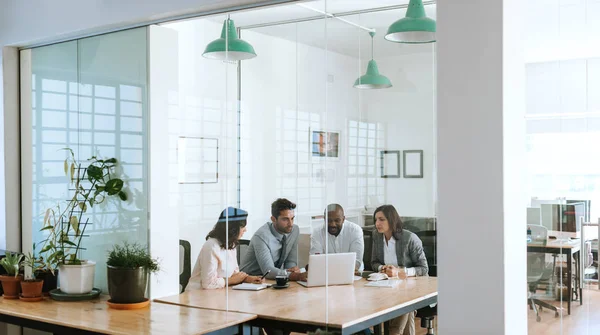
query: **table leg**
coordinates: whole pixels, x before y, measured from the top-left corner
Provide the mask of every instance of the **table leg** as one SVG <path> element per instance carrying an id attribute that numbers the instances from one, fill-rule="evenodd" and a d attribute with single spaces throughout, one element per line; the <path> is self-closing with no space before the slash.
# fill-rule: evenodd
<path id="1" fill-rule="evenodd" d="M 579 289 L 579 297 L 580 305 L 584 304 L 583 303 L 583 284 L 584 270 L 581 266 L 582 256 L 582 252 L 580 249 L 580 251 L 576 253 L 577 257 L 577 264 L 578 270 L 577 274 L 578 274 L 577 280 L 577 284 Z"/>
<path id="2" fill-rule="evenodd" d="M 570 251 L 567 254 L 567 261 L 568 271 L 569 273 L 567 277 L 567 293 L 568 291 L 567 297 L 568 311 L 568 315 L 572 314 L 571 313 L 572 290 L 572 273 L 573 275 L 572 268 L 572 255 Z"/>
<path id="3" fill-rule="evenodd" d="M 389 335 L 390 331 L 390 323 L 389 321 L 385 321 L 384 324 L 384 335 Z"/>
<path id="4" fill-rule="evenodd" d="M 382 333 L 381 324 L 378 324 L 373 327 L 374 329 L 374 335 L 382 335 Z"/>

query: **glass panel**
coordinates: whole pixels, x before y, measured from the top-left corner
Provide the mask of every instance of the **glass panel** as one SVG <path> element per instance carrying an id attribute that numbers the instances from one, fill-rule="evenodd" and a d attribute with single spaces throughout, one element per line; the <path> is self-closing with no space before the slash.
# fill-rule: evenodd
<path id="1" fill-rule="evenodd" d="M 526 60 L 526 151 L 527 193 L 524 202 L 527 206 L 528 258 L 528 288 L 533 297 L 528 302 L 537 309 L 528 311 L 528 334 L 550 333 L 554 334 L 595 333 L 600 329 L 594 320 L 598 295 L 598 218 L 600 214 L 597 204 L 600 200 L 598 193 L 600 178 L 597 167 L 599 150 L 595 144 L 600 138 L 598 123 L 598 98 L 596 92 L 600 72 L 598 52 L 587 52 L 588 46 L 598 44 L 597 22 L 592 23 L 600 8 L 597 3 L 588 1 L 560 1 L 554 6 L 537 6 L 543 2 L 535 1 L 528 5 L 543 9 L 542 14 L 529 21 L 525 36 L 528 40 L 525 51 L 528 56 Z"/>
<path id="2" fill-rule="evenodd" d="M 163 25 L 179 34 L 179 91 L 177 97 L 169 98 L 169 178 L 179 182 L 170 189 L 171 201 L 179 206 L 177 220 L 180 237 L 191 242 L 191 257 L 195 265 L 189 295 L 213 296 L 221 308 L 248 312 L 252 302 L 232 289 L 213 291 L 196 289 L 210 285 L 199 278 L 210 272 L 200 266 L 209 247 L 226 256 L 227 250 L 206 236 L 221 223 L 230 228 L 238 223 L 228 217 L 219 220 L 218 215 L 227 205 L 248 211 L 245 239 L 249 244 L 238 245 L 240 270 L 252 276 L 261 276 L 268 270 L 257 265 L 257 247 L 267 251 L 262 254 L 273 266 L 267 278 L 273 285 L 277 273 L 297 281 L 313 273 L 322 278 L 309 305 L 291 297 L 290 308 L 271 312 L 281 318 L 287 313 L 326 331 L 341 318 L 351 324 L 351 313 L 374 315 L 375 306 L 363 310 L 358 307 L 344 311 L 341 301 L 362 301 L 371 291 L 363 289 L 366 279 L 354 282 L 354 270 L 371 269 L 371 236 L 374 229 L 373 211 L 380 205 L 391 204 L 405 223 L 406 228 L 423 237 L 424 253 L 435 273 L 435 109 L 434 50 L 432 46 L 401 46 L 384 41 L 384 32 L 391 23 L 405 15 L 405 9 L 374 12 L 344 17 L 353 24 L 336 19 L 312 19 L 306 22 L 280 23 L 276 18 L 318 16 L 329 10 L 329 4 L 340 6 L 338 1 L 315 1 L 305 4 L 296 4 L 231 14 L 241 38 L 251 44 L 258 56 L 240 61 L 208 59 L 202 55 L 219 35 L 229 16 L 195 19 Z M 382 179 L 380 153 L 385 150 L 410 150 L 421 150 L 421 160 L 415 161 L 423 171 L 423 177 Z M 376 29 L 375 50 L 380 68 L 394 83 L 394 88 L 386 90 L 359 90 L 353 87 L 354 81 L 363 74 L 371 57 L 371 39 L 367 32 L 355 25 Z M 191 172 L 198 174 L 211 170 L 205 151 L 191 145 L 209 139 L 218 139 L 218 183 L 190 183 Z M 343 284 L 356 285 L 334 288 L 331 284 L 340 284 L 328 270 L 348 260 Z M 223 256 L 225 267 L 219 287 L 235 283 L 229 257 Z M 363 246 L 358 261 L 350 248 L 352 233 Z M 427 278 L 410 278 L 399 291 L 413 287 Z M 419 266 L 419 277 L 429 270 L 425 264 L 400 263 L 412 268 Z M 289 283 L 293 290 L 280 293 L 304 295 L 297 283 Z M 282 245 L 294 252 L 280 262 Z M 345 242 L 335 242 L 341 232 L 352 232 Z M 285 246 L 281 238 L 285 234 L 296 240 Z M 319 240 L 319 235 L 324 240 L 320 252 L 312 238 Z M 343 208 L 343 228 L 333 229 L 340 225 L 339 208 Z M 337 257 L 343 251 L 350 254 L 338 264 Z M 363 5 L 347 4 L 347 9 L 365 9 Z M 294 302 L 306 315 L 292 311 Z M 262 292 L 275 300 L 277 291 Z M 397 166 L 399 176 L 403 170 L 401 162 Z M 273 203 L 284 206 L 272 211 Z M 229 238 L 221 231 L 221 239 Z M 224 37 L 230 39 L 231 30 Z"/>
<path id="3" fill-rule="evenodd" d="M 47 208 L 65 210 L 76 189 L 80 191 L 74 210 L 66 212 L 62 219 L 58 210 L 51 220 L 55 226 L 69 227 L 68 238 L 81 248 L 67 248 L 65 253 L 72 253 L 78 259 L 96 262 L 94 286 L 107 292 L 106 255 L 111 246 L 125 240 L 146 247 L 148 243 L 147 195 L 147 121 L 146 28 L 141 28 L 32 49 L 32 119 L 33 169 L 33 214 L 32 241 L 39 245 L 37 251 L 48 244 L 49 230 L 40 231 Z M 93 197 L 96 186 L 109 187 L 109 178 L 124 180 L 123 194 L 119 195 Z M 93 162 L 93 157 L 102 160 L 117 158 L 117 166 L 103 171 L 97 178 L 88 179 L 91 169 L 84 170 Z M 121 117 L 121 85 L 126 85 L 125 98 L 141 112 L 133 116 L 130 107 L 128 117 Z M 78 182 L 69 183 L 71 172 Z M 84 201 L 86 195 L 95 202 Z M 69 217 L 76 218 L 75 225 Z M 127 201 L 119 200 L 122 195 Z"/>

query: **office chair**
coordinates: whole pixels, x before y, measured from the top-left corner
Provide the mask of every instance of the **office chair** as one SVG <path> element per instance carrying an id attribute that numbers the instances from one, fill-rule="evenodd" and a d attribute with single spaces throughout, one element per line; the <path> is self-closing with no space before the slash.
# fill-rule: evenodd
<path id="1" fill-rule="evenodd" d="M 239 246 L 238 244 L 236 252 L 237 254 L 237 259 L 238 265 L 242 266 L 241 265 L 241 259 L 242 255 L 244 255 L 247 250 L 248 246 L 249 246 L 250 240 L 242 239 L 237 242 L 239 242 Z"/>
<path id="2" fill-rule="evenodd" d="M 415 233 L 422 241 L 424 252 L 426 256 L 428 264 L 428 275 L 432 277 L 437 277 L 437 263 L 436 240 L 436 230 L 427 230 L 425 231 L 419 231 Z M 426 335 L 434 335 L 434 329 L 433 322 L 436 315 L 437 317 L 437 304 L 432 307 L 430 306 L 419 309 L 416 316 L 421 319 L 421 328 L 426 328 L 427 331 Z"/>
<path id="3" fill-rule="evenodd" d="M 189 241 L 183 240 L 179 240 L 179 267 L 180 275 L 179 279 L 180 289 L 180 293 L 183 293 L 189 282 L 191 275 L 191 245 Z"/>
<path id="4" fill-rule="evenodd" d="M 536 314 L 536 321 L 540 322 L 542 317 L 538 314 L 544 307 L 551 310 L 555 311 L 555 317 L 559 316 L 558 307 L 546 302 L 535 298 L 534 296 L 541 281 L 549 279 L 552 274 L 552 266 L 546 266 L 546 253 L 527 253 L 527 273 L 528 295 L 528 303 Z M 531 243 L 532 243 L 542 246 L 546 246 L 548 233 L 546 228 L 542 226 L 531 226 L 531 230 L 536 232 L 533 233 L 534 239 Z"/>

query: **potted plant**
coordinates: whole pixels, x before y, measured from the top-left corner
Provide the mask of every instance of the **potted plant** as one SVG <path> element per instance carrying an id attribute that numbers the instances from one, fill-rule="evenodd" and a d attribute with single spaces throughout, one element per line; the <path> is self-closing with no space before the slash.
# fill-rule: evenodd
<path id="1" fill-rule="evenodd" d="M 35 243 L 33 246 L 33 253 L 29 252 L 28 254 L 24 256 L 23 263 L 25 270 L 25 280 L 21 281 L 21 299 L 27 301 L 38 301 L 42 300 L 42 294 L 43 280 L 35 277 L 36 272 L 44 267 L 43 260 L 41 257 L 35 257 Z"/>
<path id="2" fill-rule="evenodd" d="M 0 264 L 4 269 L 7 273 L 4 275 L 0 275 L 0 281 L 1 281 L 4 293 L 3 296 L 7 299 L 18 299 L 19 295 L 19 283 L 22 279 L 22 275 L 19 274 L 20 264 L 23 256 L 15 253 L 7 253 L 4 258 L 0 259 Z"/>
<path id="3" fill-rule="evenodd" d="M 72 193 L 64 205 L 58 204 L 55 208 L 50 208 L 46 211 L 41 231 L 48 231 L 48 237 L 44 240 L 41 252 L 46 255 L 45 261 L 48 266 L 48 270 L 53 273 L 53 267 L 58 267 L 58 278 L 61 292 L 68 294 L 85 294 L 91 292 L 93 288 L 95 269 L 95 261 L 79 259 L 82 248 L 82 240 L 90 218 L 84 219 L 84 214 L 91 208 L 105 201 L 106 198 L 114 196 L 123 201 L 127 201 L 127 195 L 123 190 L 123 179 L 113 177 L 117 163 L 116 158 L 100 159 L 94 156 L 88 160 L 89 164 L 85 166 L 76 160 L 72 149 L 66 148 L 70 155 L 64 162 L 65 175 L 70 179 L 70 189 Z"/>
<path id="4" fill-rule="evenodd" d="M 159 264 L 157 259 L 152 258 L 147 248 L 137 244 L 130 244 L 125 242 L 121 245 L 115 245 L 109 252 L 107 262 L 107 266 L 108 288 L 112 303 L 125 304 L 139 303 L 146 300 L 145 295 L 148 282 L 148 274 L 159 271 Z"/>

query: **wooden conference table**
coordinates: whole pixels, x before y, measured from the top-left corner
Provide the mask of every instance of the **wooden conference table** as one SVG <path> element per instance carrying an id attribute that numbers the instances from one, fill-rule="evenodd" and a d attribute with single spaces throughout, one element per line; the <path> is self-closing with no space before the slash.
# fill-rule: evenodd
<path id="1" fill-rule="evenodd" d="M 571 306 L 573 287 L 573 281 L 571 277 L 573 273 L 572 268 L 572 263 L 573 257 L 576 261 L 576 271 L 575 290 L 578 294 L 580 305 L 582 305 L 582 298 L 583 291 L 581 283 L 581 272 L 579 258 L 581 248 L 579 239 L 578 239 L 568 241 L 550 240 L 545 245 L 541 245 L 533 243 L 529 243 L 527 247 L 527 252 L 566 255 L 569 277 L 567 281 L 567 289 L 569 293 L 569 296 L 567 300 L 567 307 L 568 315 L 571 315 Z"/>
<path id="2" fill-rule="evenodd" d="M 357 281 L 352 285 L 306 288 L 294 282 L 290 282 L 290 288 L 277 290 L 271 288 L 259 291 L 225 290 L 189 290 L 181 294 L 154 300 L 158 302 L 202 309 L 257 314 L 258 318 L 250 322 L 252 326 L 284 329 L 296 332 L 305 332 L 327 327 L 329 331 L 339 331 L 344 335 L 355 333 L 373 326 L 380 332 L 379 324 L 391 319 L 437 302 L 437 277 L 418 277 L 407 279 L 394 288 L 365 287 L 366 279 Z"/>
<path id="3" fill-rule="evenodd" d="M 109 309 L 106 303 L 108 296 L 102 296 L 98 299 L 82 302 L 64 302 L 54 301 L 48 298 L 41 302 L 25 302 L 0 298 L 0 321 L 20 326 L 63 335 L 76 334 L 116 334 L 120 335 L 143 334 L 174 334 L 193 335 L 204 334 L 217 335 L 250 334 L 250 329 L 246 323 L 256 318 L 256 314 L 247 314 L 217 311 L 210 311 L 158 303 L 151 303 L 149 307 L 137 310 L 119 310 Z"/>

